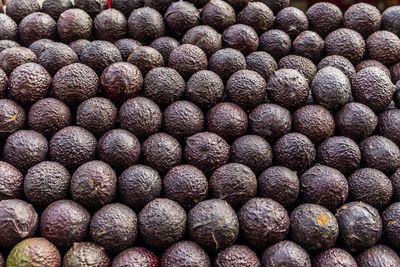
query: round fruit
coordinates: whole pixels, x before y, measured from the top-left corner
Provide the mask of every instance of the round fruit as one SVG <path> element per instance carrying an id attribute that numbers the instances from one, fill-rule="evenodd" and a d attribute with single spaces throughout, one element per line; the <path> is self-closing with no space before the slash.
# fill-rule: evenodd
<path id="1" fill-rule="evenodd" d="M 232 48 L 238 50 L 245 55 L 249 54 L 256 51 L 259 45 L 259 39 L 256 31 L 251 27 L 247 25 L 243 24 L 237 24 L 230 26 L 223 32 L 222 39 L 224 48 Z"/>
<path id="2" fill-rule="evenodd" d="M 118 49 L 115 45 L 107 41 L 96 40 L 85 46 L 84 46 L 79 56 L 81 63 L 86 65 L 94 70 L 97 74 L 101 74 L 105 68 L 112 64 L 116 62 L 121 62 L 122 58 L 121 54 Z"/>
<path id="3" fill-rule="evenodd" d="M 5 139 L 11 134 L 23 128 L 25 124 L 26 120 L 26 115 L 24 109 L 15 102 L 11 100 L 7 99 L 0 99 L 0 137 Z"/>
<path id="4" fill-rule="evenodd" d="M 212 55 L 216 52 L 222 48 L 222 38 L 220 34 L 214 29 L 209 26 L 205 25 L 201 25 L 192 28 L 186 32 L 182 39 L 182 44 L 192 44 L 197 46 L 201 48 L 206 54 L 209 59 Z"/>
<path id="5" fill-rule="evenodd" d="M 175 39 L 171 37 L 165 36 L 155 39 L 150 45 L 150 46 L 157 50 L 163 57 L 165 63 L 167 66 L 169 59 L 170 55 L 173 50 L 181 44 Z"/>
<path id="6" fill-rule="evenodd" d="M 22 43 L 28 46 L 34 42 L 41 39 L 49 39 L 54 40 L 56 37 L 57 28 L 57 24 L 55 20 L 50 16 L 44 13 L 39 12 L 35 12 L 30 14 L 23 18 L 19 25 L 19 29 L 18 33 Z"/>
<path id="7" fill-rule="evenodd" d="M 184 35 L 187 31 L 199 25 L 201 21 L 200 20 L 200 11 L 191 3 L 184 1 L 178 1 L 174 2 L 169 6 L 164 14 L 164 19 L 166 24 L 171 32 L 175 35 L 180 36 Z"/>
<path id="8" fill-rule="evenodd" d="M 0 32 L 0 36 L 1 40 L 15 40 L 17 39 L 18 31 L 18 26 L 14 21 L 13 19 L 8 16 L 4 14 L 0 14 L 0 26 L 1 24 Z"/>
<path id="9" fill-rule="evenodd" d="M 272 29 L 268 31 L 267 31 L 261 35 L 259 41 L 260 49 L 268 53 L 276 59 L 274 60 L 278 60 L 283 57 L 288 55 L 290 52 L 292 43 L 290 37 L 286 32 L 276 29 Z"/>
<path id="10" fill-rule="evenodd" d="M 22 173 L 16 168 L 10 164 L 6 162 L 0 160 L 0 200 L 13 199 L 18 199 L 22 198 L 23 194 L 23 187 L 24 177 Z"/>
<path id="11" fill-rule="evenodd" d="M 268 30 L 273 26 L 274 20 L 274 15 L 272 11 L 268 6 L 261 2 L 251 2 L 246 5 L 238 15 L 238 22 L 244 24 L 249 25 L 258 32 L 264 32 Z"/>
<path id="12" fill-rule="evenodd" d="M 106 9 L 96 16 L 94 20 L 94 28 L 96 36 L 100 40 L 104 40 L 112 42 L 116 41 L 126 36 L 127 32 L 127 20 L 123 14 L 119 11 L 115 9 Z"/>
<path id="13" fill-rule="evenodd" d="M 295 55 L 290 55 L 283 57 L 278 63 L 278 67 L 281 69 L 293 69 L 298 71 L 299 72 L 310 82 L 312 81 L 317 71 L 317 69 L 313 62 L 309 59 L 301 56 Z"/>
<path id="14" fill-rule="evenodd" d="M 357 31 L 365 38 L 366 38 L 374 32 L 379 30 L 381 23 L 381 15 L 379 10 L 374 6 L 369 4 L 363 3 L 358 3 L 349 7 L 346 11 L 344 15 L 343 21 L 344 27 Z"/>
<path id="15" fill-rule="evenodd" d="M 306 16 L 302 11 L 297 8 L 293 7 L 286 7 L 281 10 L 276 14 L 275 21 L 275 27 L 278 29 L 288 33 L 291 38 L 295 37 L 302 32 L 308 29 L 309 25 L 308 20 Z"/>
<path id="16" fill-rule="evenodd" d="M 305 31 L 303 32 L 297 36 L 293 43 L 293 52 L 298 55 L 305 57 L 314 61 L 314 62 L 318 62 L 322 57 L 324 52 L 325 47 L 325 43 L 321 36 L 318 34 L 314 32 L 310 31 Z"/>
<path id="17" fill-rule="evenodd" d="M 38 1 L 34 0 L 10 0 L 6 2 L 7 11 L 7 15 L 11 17 L 16 23 L 20 23 L 21 20 L 25 17 L 32 13 L 40 11 L 41 7 Z"/>
<path id="18" fill-rule="evenodd" d="M 203 50 L 196 46 L 189 44 L 184 44 L 177 47 L 171 52 L 168 63 L 170 68 L 172 68 L 179 72 L 185 79 L 189 79 L 192 75 L 201 70 L 207 69 L 208 62 L 207 57 Z"/>
<path id="19" fill-rule="evenodd" d="M 398 266 L 400 263 L 400 259 L 398 255 L 395 251 L 388 247 L 383 245 L 379 245 L 372 247 L 364 251 L 358 256 L 357 261 L 359 267 L 382 266 Z"/>
<path id="20" fill-rule="evenodd" d="M 317 3 L 313 5 L 307 10 L 306 14 L 308 19 L 309 25 L 311 30 L 315 31 L 323 37 L 326 37 L 329 33 L 334 31 L 342 26 L 343 14 L 339 7 L 331 3 L 325 2 L 320 2 L 322 3 Z"/>
<path id="21" fill-rule="evenodd" d="M 160 38 L 158 37 L 164 36 L 165 32 L 165 26 L 163 18 L 161 14 L 156 10 L 150 7 L 142 7 L 134 10 L 131 14 L 128 20 L 128 25 L 129 33 L 130 37 L 142 43 L 149 43 L 155 39 Z"/>
<path id="22" fill-rule="evenodd" d="M 141 46 L 132 51 L 132 52 L 128 58 L 127 61 L 132 64 L 138 67 L 142 73 L 144 75 L 148 74 L 152 69 L 165 66 L 164 65 L 164 61 L 162 55 L 155 49 L 149 46 Z"/>
<path id="23" fill-rule="evenodd" d="M 384 211 L 382 215 L 383 227 L 383 237 L 392 247 L 396 249 L 400 248 L 400 227 L 399 223 L 400 213 L 400 203 L 398 202 L 392 204 Z"/>
<path id="24" fill-rule="evenodd" d="M 133 51 L 141 46 L 141 44 L 139 41 L 132 39 L 128 38 L 124 38 L 117 41 L 113 44 L 117 47 L 121 54 L 123 61 L 127 61 L 127 60 L 129 56 Z"/>
<path id="25" fill-rule="evenodd" d="M 145 248 L 139 247 L 134 247 L 123 251 L 117 255 L 114 259 L 112 263 L 112 267 L 124 267 L 128 265 L 128 266 L 133 267 L 149 267 L 158 266 L 158 261 L 159 263 L 157 256 L 152 252 Z"/>
<path id="26" fill-rule="evenodd" d="M 215 259 L 214 264 L 215 267 L 260 267 L 261 265 L 256 253 L 246 246 L 242 245 L 234 245 L 225 249 L 218 253 Z"/>
<path id="27" fill-rule="evenodd" d="M 210 267 L 210 261 L 209 257 L 205 251 L 201 247 L 195 243 L 190 241 L 181 241 L 171 246 L 163 252 L 161 259 L 161 265 L 165 267 L 182 267 L 189 266 L 206 267 Z"/>
<path id="28" fill-rule="evenodd" d="M 18 47 L 13 47 L 5 49 L 4 50 L 0 52 L 0 69 L 1 69 L 9 76 L 11 75 L 12 71 L 18 67 L 19 66 L 28 63 L 33 63 L 37 61 L 37 57 L 34 52 L 27 48 L 16 46 Z"/>
<path id="29" fill-rule="evenodd" d="M 298 266 L 311 267 L 311 260 L 308 254 L 302 247 L 291 241 L 286 240 L 275 244 L 267 248 L 262 255 L 262 259 L 261 262 L 263 267 L 286 266 Z"/>
<path id="30" fill-rule="evenodd" d="M 318 67 L 318 71 L 328 66 L 336 68 L 340 70 L 341 70 L 350 80 L 355 73 L 356 75 L 356 70 L 353 64 L 346 58 L 342 56 L 338 55 L 332 55 L 324 58 L 319 62 Z"/>
<path id="31" fill-rule="evenodd" d="M 89 261 L 93 266 L 100 267 L 109 267 L 111 262 L 111 261 L 104 248 L 93 243 L 89 242 L 82 242 L 78 243 L 74 243 L 64 256 L 62 264 L 63 267 L 72 267 L 86 265 Z"/>
<path id="32" fill-rule="evenodd" d="M 202 19 L 203 23 L 210 26 L 220 32 L 222 32 L 231 25 L 235 24 L 236 20 L 236 14 L 234 8 L 226 2 L 221 0 L 211 0 L 203 7 L 202 12 Z"/>
<path id="33" fill-rule="evenodd" d="M 47 46 L 38 56 L 38 63 L 41 65 L 53 76 L 62 68 L 68 65 L 78 62 L 78 56 L 72 48 L 65 44 L 59 43 L 52 43 Z"/>
<path id="34" fill-rule="evenodd" d="M 69 9 L 73 8 L 73 4 L 71 0 L 44 0 L 42 3 L 42 12 L 43 12 L 50 15 L 54 20 L 58 20 L 59 16 L 64 12 Z"/>
<path id="35" fill-rule="evenodd" d="M 332 248 L 327 250 L 326 250 L 317 255 L 314 260 L 315 267 L 331 267 L 340 266 L 353 267 L 357 267 L 357 264 L 355 260 L 352 256 L 351 254 L 344 250 L 339 248 Z"/>
<path id="36" fill-rule="evenodd" d="M 91 18 L 86 12 L 81 9 L 73 8 L 74 9 L 69 9 L 62 13 L 59 18 L 57 22 L 57 30 L 59 38 L 65 43 L 70 43 L 77 40 L 82 39 L 88 39 L 92 33 L 92 27 L 93 23 Z"/>
<path id="37" fill-rule="evenodd" d="M 219 77 L 225 81 L 229 79 L 231 75 L 237 72 L 237 71 L 246 69 L 246 59 L 242 53 L 238 50 L 230 48 L 226 48 L 216 51 L 210 58 L 208 68 L 212 71 L 216 73 Z M 195 76 L 196 74 L 192 75 Z"/>

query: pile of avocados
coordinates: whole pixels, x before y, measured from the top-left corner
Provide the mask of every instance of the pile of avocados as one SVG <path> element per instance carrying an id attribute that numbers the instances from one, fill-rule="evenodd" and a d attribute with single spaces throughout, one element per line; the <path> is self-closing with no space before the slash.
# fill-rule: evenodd
<path id="1" fill-rule="evenodd" d="M 367 3 L 356 3 L 345 11 L 328 2 L 315 3 L 305 12 L 292 6 L 289 0 L 9 0 L 0 2 L 0 267 L 400 267 L 400 5 L 382 10 Z"/>

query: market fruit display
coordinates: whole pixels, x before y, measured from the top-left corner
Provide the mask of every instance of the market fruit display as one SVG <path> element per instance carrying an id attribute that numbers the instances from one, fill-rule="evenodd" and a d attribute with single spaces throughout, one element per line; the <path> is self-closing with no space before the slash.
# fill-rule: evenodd
<path id="1" fill-rule="evenodd" d="M 0 267 L 347 267 L 400 267 L 400 5 L 382 10 L 368 3 L 357 3 L 344 10 L 328 2 L 316 3 L 304 11 L 292 6 L 289 0 L 74 0 L 11 0 L 0 2 Z"/>

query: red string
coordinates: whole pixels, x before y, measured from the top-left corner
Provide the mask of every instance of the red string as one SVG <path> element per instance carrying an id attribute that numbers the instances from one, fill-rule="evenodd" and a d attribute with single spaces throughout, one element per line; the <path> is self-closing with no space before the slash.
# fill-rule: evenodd
<path id="1" fill-rule="evenodd" d="M 111 0 L 107 0 L 108 4 L 108 7 L 110 10 L 111 6 Z"/>

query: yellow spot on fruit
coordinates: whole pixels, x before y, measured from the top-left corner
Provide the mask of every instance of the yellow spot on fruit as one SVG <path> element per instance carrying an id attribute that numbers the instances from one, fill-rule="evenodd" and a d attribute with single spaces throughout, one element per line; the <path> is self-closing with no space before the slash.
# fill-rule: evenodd
<path id="1" fill-rule="evenodd" d="M 17 120 L 17 114 L 13 114 L 11 117 L 11 120 L 14 122 L 18 121 Z"/>
<path id="2" fill-rule="evenodd" d="M 317 224 L 321 226 L 323 226 L 329 224 L 330 220 L 329 215 L 326 213 L 322 213 L 317 216 Z"/>

